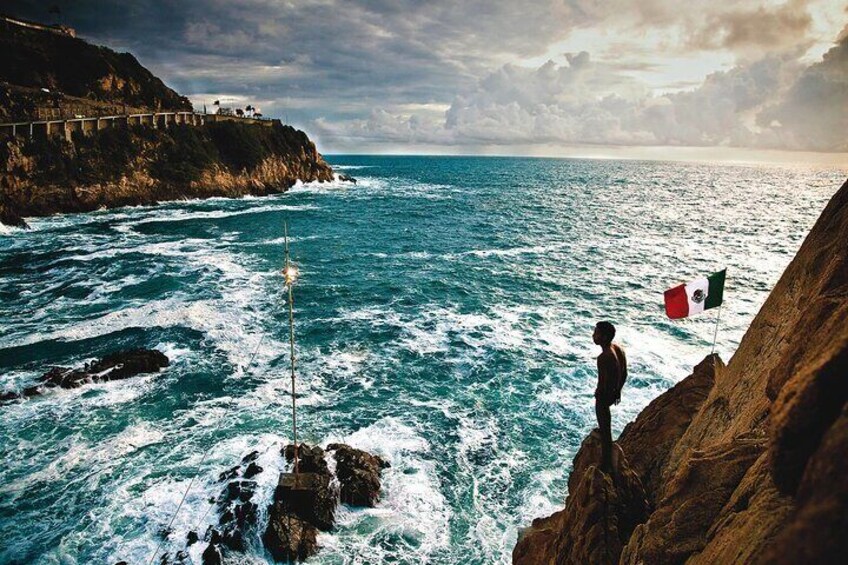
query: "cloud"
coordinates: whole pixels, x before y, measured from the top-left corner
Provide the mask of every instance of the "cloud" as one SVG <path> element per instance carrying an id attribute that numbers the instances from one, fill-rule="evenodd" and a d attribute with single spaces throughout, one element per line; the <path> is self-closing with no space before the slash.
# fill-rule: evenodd
<path id="1" fill-rule="evenodd" d="M 710 15 L 702 26 L 693 33 L 689 40 L 689 45 L 699 49 L 709 49 L 726 48 L 748 54 L 760 54 L 770 51 L 790 49 L 809 42 L 807 34 L 812 24 L 812 18 L 807 9 L 806 0 L 791 0 L 785 4 L 771 9 L 761 5 L 753 9 L 735 8 L 727 12 Z"/>
<path id="2" fill-rule="evenodd" d="M 837 44 L 824 55 L 822 61 L 806 68 L 783 99 L 759 115 L 759 122 L 774 132 L 780 145 L 788 148 L 824 151 L 848 151 L 848 33 L 847 25 Z"/>
<path id="3" fill-rule="evenodd" d="M 364 140 L 376 145 L 433 144 L 462 148 L 482 144 L 592 143 L 596 144 L 747 145 L 829 149 L 842 146 L 822 131 L 828 120 L 840 120 L 838 64 L 824 63 L 804 74 L 802 61 L 815 41 L 817 57 L 828 47 L 822 42 L 839 32 L 832 22 L 844 18 L 843 6 L 828 0 L 739 0 L 732 3 L 692 0 L 681 10 L 678 0 L 537 0 L 528 2 L 380 0 L 179 0 L 57 0 L 64 23 L 76 27 L 82 37 L 136 54 L 140 61 L 198 104 L 221 98 L 259 105 L 266 115 L 283 117 L 315 134 L 330 148 L 355 147 Z M 11 0 L 3 10 L 35 19 L 47 19 L 45 3 L 35 0 Z M 805 104 L 827 104 L 826 118 L 815 118 Z"/>
<path id="4" fill-rule="evenodd" d="M 461 146 L 535 144 L 588 144 L 642 146 L 714 146 L 847 151 L 845 130 L 848 124 L 848 38 L 825 54 L 823 61 L 806 68 L 798 59 L 801 51 L 775 53 L 725 71 L 712 73 L 695 89 L 658 96 L 612 65 L 593 62 L 589 53 L 570 54 L 564 66 L 549 61 L 534 70 L 507 64 L 482 79 L 472 92 L 456 97 L 441 121 L 375 109 L 367 119 L 331 124 L 324 120 L 315 123 L 316 130 L 329 142 L 353 139 L 375 143 L 383 138 L 394 142 Z"/>

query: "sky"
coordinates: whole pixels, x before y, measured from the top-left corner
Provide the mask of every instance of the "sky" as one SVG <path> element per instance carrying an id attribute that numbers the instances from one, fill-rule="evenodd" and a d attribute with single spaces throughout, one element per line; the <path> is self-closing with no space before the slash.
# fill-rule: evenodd
<path id="1" fill-rule="evenodd" d="M 760 0 L 541 0 L 537 1 L 281 0 L 77 0 L 44 2 L 3 0 L 1 11 L 38 20 L 56 20 L 47 7 L 59 6 L 61 23 L 74 27 L 82 38 L 133 54 L 171 87 L 190 98 L 199 109 L 215 100 L 236 107 L 251 104 L 306 131 L 324 153 L 393 153 L 498 154 L 610 157 L 697 156 L 724 160 L 770 158 L 848 164 L 848 1 Z"/>

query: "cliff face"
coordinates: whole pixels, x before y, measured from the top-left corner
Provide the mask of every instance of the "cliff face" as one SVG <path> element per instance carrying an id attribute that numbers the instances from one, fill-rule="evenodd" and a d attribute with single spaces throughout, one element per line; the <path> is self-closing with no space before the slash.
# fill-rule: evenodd
<path id="1" fill-rule="evenodd" d="M 797 563 L 842 561 L 848 549 L 848 347 L 848 181 L 832 199 L 749 328 L 726 368 L 717 357 L 708 357 L 684 380 L 652 402 L 621 434 L 612 476 L 598 471 L 597 440 L 591 435 L 578 452 L 569 482 L 569 495 L 564 511 L 536 521 L 522 535 L 512 555 L 515 563 Z M 640 495 L 646 497 L 648 510 L 633 528 L 621 516 L 638 516 Z M 613 500 L 629 501 L 622 506 L 608 503 Z"/>
<path id="2" fill-rule="evenodd" d="M 332 170 L 303 132 L 276 122 L 272 126 L 223 122 L 197 126 L 175 126 L 169 129 L 132 128 L 104 130 L 93 136 L 74 135 L 73 140 L 7 138 L 0 143 L 0 222 L 15 224 L 23 216 L 38 216 L 56 213 L 89 211 L 104 207 L 150 204 L 167 200 L 221 196 L 265 195 L 285 191 L 297 181 L 328 181 L 333 179 Z"/>

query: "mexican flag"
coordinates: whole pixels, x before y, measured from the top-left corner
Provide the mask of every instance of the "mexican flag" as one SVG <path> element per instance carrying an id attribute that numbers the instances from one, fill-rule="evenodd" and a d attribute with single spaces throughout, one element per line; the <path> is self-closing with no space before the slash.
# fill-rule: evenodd
<path id="1" fill-rule="evenodd" d="M 669 318 L 674 319 L 684 318 L 718 306 L 722 303 L 726 268 L 709 276 L 697 279 L 689 283 L 678 285 L 664 292 L 666 312 Z"/>

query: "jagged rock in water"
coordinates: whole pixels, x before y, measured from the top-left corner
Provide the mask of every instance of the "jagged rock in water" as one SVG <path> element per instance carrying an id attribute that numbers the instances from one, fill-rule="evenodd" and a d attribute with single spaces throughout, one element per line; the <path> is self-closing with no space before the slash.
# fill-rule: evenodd
<path id="1" fill-rule="evenodd" d="M 317 446 L 312 447 L 300 443 L 297 447 L 298 465 L 298 473 L 285 473 L 280 476 L 280 481 L 275 491 L 274 500 L 269 509 L 269 521 L 263 536 L 263 543 L 276 561 L 292 561 L 305 559 L 317 551 L 317 529 L 329 530 L 333 528 L 338 497 L 332 483 L 332 475 L 326 462 L 324 450 Z M 295 445 L 287 445 L 280 452 L 290 463 L 294 464 Z"/>
<path id="2" fill-rule="evenodd" d="M 202 559 L 202 565 L 223 565 L 223 558 L 221 550 L 217 544 L 210 543 L 203 552 L 201 557 Z"/>
<path id="3" fill-rule="evenodd" d="M 614 444 L 612 474 L 606 474 L 599 467 L 601 452 L 600 433 L 595 429 L 584 441 L 577 455 L 569 484 L 569 494 L 565 509 L 546 518 L 534 520 L 531 526 L 522 532 L 512 554 L 513 564 L 532 565 L 544 563 L 581 563 L 604 564 L 618 563 L 619 554 L 636 526 L 647 518 L 648 504 L 641 482 L 630 466 L 621 449 Z"/>
<path id="4" fill-rule="evenodd" d="M 219 500 L 219 508 L 221 512 L 219 520 L 219 531 L 222 544 L 228 548 L 237 551 L 242 551 L 246 550 L 245 539 L 247 530 L 255 526 L 258 515 L 258 507 L 252 500 L 257 484 L 253 481 L 239 480 L 230 482 Z"/>
<path id="5" fill-rule="evenodd" d="M 299 472 L 308 484 L 307 488 L 291 490 L 281 483 L 275 491 L 275 500 L 283 503 L 285 510 L 312 524 L 320 530 L 328 531 L 333 529 L 335 521 L 335 509 L 338 503 L 338 491 L 334 483 L 332 474 L 326 462 L 324 450 L 318 446 L 311 447 L 301 443 L 298 447 Z M 294 453 L 294 445 L 288 445 L 283 450 L 283 456 L 292 464 Z"/>
<path id="6" fill-rule="evenodd" d="M 136 349 L 113 353 L 91 364 L 87 364 L 82 368 L 73 369 L 61 367 L 54 367 L 40 377 L 38 385 L 27 387 L 20 394 L 8 391 L 0 394 L 0 401 L 6 401 L 39 395 L 45 390 L 52 388 L 76 388 L 89 383 L 95 383 L 126 379 L 140 374 L 156 372 L 169 365 L 169 359 L 159 350 Z"/>
<path id="7" fill-rule="evenodd" d="M 339 180 L 345 182 L 350 182 L 356 185 L 357 181 L 354 177 L 353 177 L 347 174 L 342 173 L 338 177 Z"/>
<path id="8" fill-rule="evenodd" d="M 315 446 L 311 447 L 306 444 L 298 444 L 298 463 L 300 472 L 304 472 L 324 474 L 331 474 L 325 458 L 325 451 L 319 446 Z M 294 457 L 294 445 L 290 444 L 283 448 L 281 453 L 289 463 L 293 463 Z"/>
<path id="9" fill-rule="evenodd" d="M 248 454 L 243 457 L 241 462 L 242 464 L 246 464 L 251 463 L 257 460 L 259 456 L 259 451 L 255 450 Z"/>
<path id="10" fill-rule="evenodd" d="M 219 480 L 221 482 L 236 478 L 238 476 L 240 469 L 240 465 L 235 466 L 230 469 L 219 474 Z"/>
<path id="11" fill-rule="evenodd" d="M 263 542 L 276 561 L 304 560 L 318 550 L 316 539 L 318 530 L 330 530 L 334 527 L 335 509 L 339 501 L 339 493 L 326 459 L 326 452 L 321 447 L 298 444 L 298 473 L 290 472 L 281 475 L 273 503 L 269 509 L 269 523 L 263 535 Z M 341 484 L 343 501 L 355 504 L 372 506 L 376 503 L 380 489 L 380 472 L 389 465 L 378 457 L 342 444 L 330 444 L 327 449 L 333 451 L 336 461 L 336 476 Z M 294 462 L 294 445 L 287 445 L 281 452 L 290 464 Z"/>
<path id="12" fill-rule="evenodd" d="M 284 504 L 280 502 L 274 502 L 269 511 L 269 522 L 262 538 L 265 546 L 271 554 L 275 561 L 284 562 L 301 561 L 316 553 L 318 549 L 317 540 L 317 527 L 287 511 Z"/>
<path id="13" fill-rule="evenodd" d="M 25 220 L 16 212 L 10 209 L 4 205 L 0 205 L 0 224 L 4 224 L 10 226 L 25 229 L 29 229 L 29 226 Z"/>
<path id="14" fill-rule="evenodd" d="M 238 479 L 242 465 L 249 462 L 252 466 L 259 455 L 255 450 L 243 458 L 242 463 L 220 474 L 218 480 L 225 481 L 229 480 L 217 500 L 213 499 L 218 508 L 219 518 L 217 527 L 210 526 L 204 537 L 210 541 L 203 555 L 204 563 L 219 563 L 226 551 L 244 552 L 247 548 L 246 541 L 251 530 L 257 526 L 259 510 L 258 505 L 252 500 L 256 491 L 257 483 L 247 478 L 246 473 Z M 189 532 L 187 546 L 197 541 L 198 537 L 195 532 Z M 258 466 L 259 471 L 251 475 L 252 478 L 262 470 Z"/>
<path id="15" fill-rule="evenodd" d="M 355 506 L 373 507 L 379 499 L 381 485 L 380 478 L 383 469 L 389 467 L 388 463 L 381 458 L 343 444 L 331 444 L 327 446 L 328 451 L 333 451 L 337 463 L 336 474 L 341 485 L 341 502 Z"/>
<path id="16" fill-rule="evenodd" d="M 263 468 L 255 462 L 251 462 L 248 466 L 244 473 L 243 477 L 247 479 L 251 478 L 259 474 L 263 471 Z"/>

